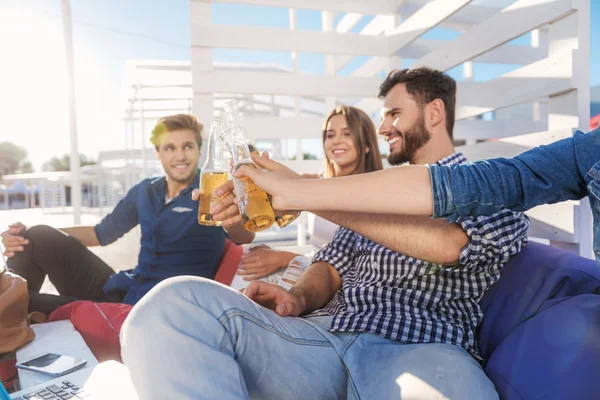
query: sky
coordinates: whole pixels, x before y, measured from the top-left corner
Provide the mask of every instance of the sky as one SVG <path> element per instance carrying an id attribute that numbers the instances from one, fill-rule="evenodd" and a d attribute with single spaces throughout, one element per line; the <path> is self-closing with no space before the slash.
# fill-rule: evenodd
<path id="1" fill-rule="evenodd" d="M 125 63 L 129 59 L 190 60 L 189 0 L 71 0 L 72 8 L 78 131 L 80 152 L 96 158 L 98 151 L 122 148 L 124 144 L 124 129 L 121 119 L 121 88 Z M 1 0 L 0 5 L 0 47 L 3 57 L 0 67 L 0 115 L 3 127 L 0 131 L 0 141 L 11 141 L 25 147 L 37 171 L 48 158 L 69 152 L 69 137 L 64 49 L 61 15 L 61 0 Z M 288 9 L 238 5 L 214 4 L 210 7 L 212 22 L 219 24 L 245 24 L 288 28 Z M 213 51 L 214 61 L 261 61 L 291 66 L 291 56 L 287 53 L 217 49 Z M 322 73 L 324 66 L 324 56 L 317 54 L 300 54 L 299 59 L 301 73 Z M 322 27 L 319 11 L 298 10 L 298 29 L 318 30 Z M 516 67 L 477 64 L 474 69 L 476 80 L 488 80 Z M 592 51 L 600 45 L 600 24 L 591 24 L 591 65 L 600 65 L 600 52 Z M 424 36 L 430 39 L 451 39 L 459 34 L 439 27 Z M 591 1 L 591 20 L 600 20 L 600 1 Z M 364 57 L 356 57 L 341 73 L 349 74 L 364 61 Z M 600 68 L 590 68 L 591 85 L 600 85 Z M 459 81 L 462 77 L 461 68 L 455 68 L 448 73 Z M 366 16 L 354 30 L 360 30 L 370 20 Z M 518 44 L 528 44 L 530 39 L 526 36 L 514 41 Z M 410 65 L 411 60 L 403 60 L 403 66 Z"/>

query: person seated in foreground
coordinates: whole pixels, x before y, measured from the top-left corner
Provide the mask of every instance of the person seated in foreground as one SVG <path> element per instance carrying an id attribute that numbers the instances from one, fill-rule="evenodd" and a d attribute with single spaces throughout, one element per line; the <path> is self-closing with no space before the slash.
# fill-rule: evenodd
<path id="1" fill-rule="evenodd" d="M 326 164 L 323 178 L 330 178 L 383 170 L 382 158 L 378 147 L 376 129 L 368 115 L 359 109 L 347 106 L 338 106 L 330 112 L 325 121 L 322 131 L 322 141 Z M 259 279 L 278 284 L 286 289 L 290 288 L 310 262 L 308 258 L 292 252 L 275 250 L 265 245 L 258 245 L 249 249 L 242 258 L 238 272 L 246 282 Z M 218 205 L 218 214 L 214 216 L 217 220 L 224 219 L 223 223 L 230 225 L 241 223 L 241 218 L 237 205 L 233 203 L 233 184 L 231 180 L 218 194 L 225 197 Z M 316 236 L 310 239 L 317 251 L 331 241 L 338 225 L 318 216 L 314 216 L 314 230 Z M 195 201 L 199 198 L 198 192 L 194 191 L 192 197 Z"/>
<path id="2" fill-rule="evenodd" d="M 179 277 L 162 282 L 134 307 L 122 330 L 122 355 L 138 392 L 143 399 L 255 398 L 278 399 L 308 398 L 329 399 L 453 398 L 494 399 L 499 397 L 480 365 L 476 331 L 483 314 L 477 301 L 499 279 L 504 263 L 525 245 L 529 221 L 522 215 L 503 210 L 490 217 L 464 218 L 454 223 L 422 217 L 389 220 L 373 215 L 318 213 L 342 225 L 331 242 L 314 256 L 313 263 L 288 292 L 279 286 L 253 280 L 243 294 L 203 278 Z M 412 71 L 392 71 L 381 87 L 380 96 L 384 98 L 383 118 L 379 131 L 390 143 L 389 163 L 446 164 L 465 161 L 463 156 L 454 152 L 452 140 L 456 83 L 440 71 L 420 69 Z M 350 198 L 364 188 L 354 187 L 344 195 Z M 265 157 L 257 160 L 268 169 L 272 162 Z M 402 123 L 392 127 L 395 119 Z"/>
<path id="3" fill-rule="evenodd" d="M 30 294 L 29 312 L 38 311 L 49 314 L 60 306 L 76 300 L 86 300 L 134 304 L 156 284 L 166 278 L 182 275 L 192 275 L 213 279 L 221 260 L 227 234 L 235 243 L 250 243 L 254 238 L 254 234 L 246 231 L 240 224 L 232 224 L 225 227 L 208 227 L 197 224 L 198 203 L 190 199 L 191 190 L 198 187 L 198 164 L 200 156 L 202 125 L 193 115 L 172 115 L 159 120 L 154 128 L 150 139 L 156 150 L 156 155 L 164 170 L 166 176 L 145 179 L 133 187 L 109 214 L 96 226 L 84 226 L 56 229 L 43 225 L 34 226 L 28 229 L 21 223 L 12 224 L 1 234 L 10 269 L 27 280 Z M 139 223 L 141 227 L 141 246 L 137 266 L 131 271 L 117 273 L 86 247 L 112 244 Z M 55 286 L 59 295 L 39 293 L 46 275 Z"/>

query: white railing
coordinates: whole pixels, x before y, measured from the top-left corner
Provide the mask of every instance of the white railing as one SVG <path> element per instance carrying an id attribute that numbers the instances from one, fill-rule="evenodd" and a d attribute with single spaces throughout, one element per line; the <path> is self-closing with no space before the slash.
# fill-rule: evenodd
<path id="1" fill-rule="evenodd" d="M 414 0 L 363 1 L 271 0 L 191 0 L 191 19 L 193 105 L 194 113 L 206 122 L 210 119 L 215 95 L 284 95 L 298 98 L 308 96 L 323 98 L 327 108 L 342 100 L 359 99 L 352 104 L 372 114 L 382 106 L 376 97 L 381 78 L 375 76 L 381 71 L 401 67 L 403 57 L 416 60 L 411 66 L 423 65 L 446 71 L 461 65 L 466 79 L 458 85 L 455 138 L 466 140 L 469 145 L 460 149 L 472 159 L 513 156 L 532 147 L 572 135 L 574 129 L 587 130 L 589 121 L 589 60 L 590 0 L 519 0 L 502 9 L 473 4 L 467 0 L 440 0 L 425 2 Z M 563 242 L 582 255 L 592 256 L 591 219 L 588 202 L 584 201 L 535 208 L 528 213 L 534 220 L 533 235 Z M 298 51 L 325 54 L 325 75 L 300 74 L 295 60 L 293 70 L 286 72 L 214 70 L 211 51 L 215 48 L 230 48 L 290 52 L 294 61 Z M 210 3 L 235 3 L 290 8 L 290 29 L 211 24 Z M 298 154 L 302 154 L 301 138 L 320 138 L 322 121 L 318 116 L 302 117 L 296 99 L 296 114 L 292 117 L 246 115 L 246 122 L 255 139 L 297 139 Z M 487 82 L 474 82 L 473 65 L 480 62 L 521 65 L 514 70 Z M 323 31 L 302 31 L 294 29 L 297 8 L 322 10 Z M 527 103 L 532 115 L 526 119 L 476 120 L 483 114 L 493 112 L 509 113 L 510 107 Z M 422 39 L 423 35 L 437 25 L 461 31 L 460 36 L 450 41 Z M 356 56 L 372 57 L 350 76 L 335 75 Z M 376 16 L 360 33 L 350 32 L 364 15 Z M 318 166 L 316 162 L 294 161 L 289 164 L 304 172 Z M 530 46 L 507 44 L 530 31 Z M 335 11 L 345 13 L 337 25 L 332 24 Z M 473 144 L 480 140 L 497 139 L 497 141 Z"/>

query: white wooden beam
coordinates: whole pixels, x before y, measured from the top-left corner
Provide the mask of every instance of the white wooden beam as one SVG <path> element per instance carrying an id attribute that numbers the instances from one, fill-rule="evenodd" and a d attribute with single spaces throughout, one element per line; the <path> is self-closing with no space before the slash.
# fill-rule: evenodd
<path id="1" fill-rule="evenodd" d="M 590 107 L 589 75 L 590 33 L 590 0 L 573 0 L 578 11 L 550 24 L 548 37 L 549 45 L 549 52 L 551 56 L 558 55 L 570 50 L 574 50 L 574 55 L 572 76 L 576 90 L 571 92 L 559 94 L 550 97 L 548 121 L 551 128 L 577 128 L 585 131 L 589 130 Z M 581 256 L 593 258 L 593 241 L 591 209 L 589 199 L 585 198 L 572 207 L 572 219 L 574 226 L 575 241 L 578 243 L 577 250 Z"/>
<path id="2" fill-rule="evenodd" d="M 388 36 L 388 45 L 392 54 L 405 47 L 436 26 L 446 19 L 460 10 L 473 0 L 435 0 L 429 2 L 414 13 L 401 23 L 392 34 Z"/>
<path id="3" fill-rule="evenodd" d="M 311 0 L 192 0 L 192 2 L 243 4 L 262 6 L 287 8 L 323 10 L 339 12 L 354 12 L 369 15 L 392 14 L 401 6 L 404 0 L 380 0 L 376 1 L 352 0 L 337 0 L 333 1 Z"/>
<path id="4" fill-rule="evenodd" d="M 307 96 L 324 97 L 331 96 L 339 98 L 347 98 L 372 96 L 380 82 L 380 78 L 372 78 L 339 76 L 333 77 L 322 75 L 283 73 L 230 70 L 217 70 L 209 72 L 197 71 L 194 66 L 192 70 L 194 75 L 193 89 L 195 96 L 200 94 L 221 93 L 256 94 L 270 94 L 296 96 Z"/>
<path id="5" fill-rule="evenodd" d="M 457 104 L 456 119 L 463 119 L 476 116 L 494 110 L 535 100 L 540 98 L 567 92 L 574 89 L 572 74 L 572 67 L 573 57 L 572 52 L 567 51 L 520 68 L 505 74 L 500 77 L 483 83 L 461 84 L 457 90 Z"/>
<path id="6" fill-rule="evenodd" d="M 348 11 L 336 25 L 336 31 L 339 33 L 343 33 L 350 32 L 362 18 L 364 14 L 349 12 Z"/>
<path id="7" fill-rule="evenodd" d="M 454 15 L 444 21 L 443 26 L 450 28 L 456 28 L 459 26 L 464 27 L 468 27 L 479 24 L 484 21 L 490 18 L 499 12 L 501 8 L 475 4 L 470 4 L 468 7 L 461 11 L 461 13 Z M 427 4 L 430 0 L 423 0 L 419 1 L 409 0 L 400 8 L 399 12 L 403 15 L 410 15 L 418 11 L 423 5 Z M 455 26 L 447 26 L 449 25 L 457 25 Z"/>
<path id="8" fill-rule="evenodd" d="M 548 124 L 544 121 L 518 120 L 479 120 L 470 119 L 464 120 L 456 121 L 454 129 L 454 138 L 458 140 L 471 140 L 496 139 L 506 138 L 545 131 L 548 129 Z"/>
<path id="9" fill-rule="evenodd" d="M 472 60 L 474 62 L 479 62 L 503 64 L 509 64 L 526 65 L 540 60 L 548 56 L 548 47 L 541 47 L 537 48 L 526 46 L 504 45 L 495 48 L 479 56 Z M 395 56 L 408 59 L 419 59 L 434 51 L 448 44 L 448 41 L 419 39 L 396 52 Z M 336 58 L 336 66 L 338 71 L 341 70 L 340 64 L 349 62 L 353 57 L 339 54 Z M 380 68 L 374 68 L 377 72 L 387 66 L 384 62 Z"/>
<path id="10" fill-rule="evenodd" d="M 460 120 L 480 115 L 498 109 L 569 91 L 575 89 L 572 80 L 572 64 L 573 56 L 569 50 L 556 56 L 543 59 L 510 72 L 490 81 L 479 83 L 458 82 L 457 93 L 456 120 Z M 371 97 L 362 99 L 352 105 L 369 113 L 378 111 L 382 105 L 382 100 L 372 98 L 381 82 L 372 88 Z"/>
<path id="11" fill-rule="evenodd" d="M 415 66 L 427 66 L 444 71 L 480 55 L 534 29 L 570 14 L 576 11 L 572 0 L 520 0 L 511 5 L 481 24 L 474 27 L 446 45 L 431 53 L 421 58 L 416 62 Z"/>
<path id="12" fill-rule="evenodd" d="M 334 54 L 368 55 L 373 56 L 388 56 L 387 42 L 381 38 L 350 33 L 326 32 L 263 27 L 239 26 L 208 24 L 194 24 L 192 28 L 192 47 L 231 48 L 251 49 L 267 51 L 296 52 L 306 52 Z"/>
<path id="13" fill-rule="evenodd" d="M 213 93 L 204 93 L 202 94 L 193 94 L 193 114 L 199 118 L 208 127 L 213 114 Z M 213 69 L 212 51 L 206 47 L 192 52 L 191 63 L 195 71 L 206 73 L 210 73 Z M 190 5 L 191 25 L 210 25 L 210 3 L 192 3 Z M 206 150 L 202 152 L 200 163 L 203 163 L 206 158 Z M 192 88 L 194 79 L 196 79 L 196 75 L 192 72 Z M 207 145 L 203 148 L 207 150 Z M 191 69 L 191 67 L 187 66 L 186 67 Z"/>

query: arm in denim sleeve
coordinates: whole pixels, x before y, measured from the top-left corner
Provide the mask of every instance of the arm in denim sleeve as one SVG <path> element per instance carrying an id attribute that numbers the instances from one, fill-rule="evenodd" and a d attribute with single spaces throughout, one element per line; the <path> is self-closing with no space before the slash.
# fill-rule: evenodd
<path id="1" fill-rule="evenodd" d="M 338 228 L 332 241 L 315 254 L 312 261 L 313 264 L 322 261 L 327 263 L 336 269 L 341 277 L 342 277 L 352 265 L 352 259 L 353 249 L 357 234 L 345 228 Z"/>
<path id="2" fill-rule="evenodd" d="M 516 211 L 523 211 L 542 204 L 550 204 L 572 199 L 579 199 L 585 196 L 587 192 L 579 161 L 574 147 L 583 145 L 575 142 L 584 134 L 576 133 L 574 137 L 561 140 L 549 145 L 537 147 L 511 159 L 500 158 L 459 165 L 440 166 L 436 165 L 430 166 L 434 206 L 434 217 L 449 217 L 453 221 L 459 216 L 491 215 L 503 209 L 510 209 Z"/>
<path id="3" fill-rule="evenodd" d="M 93 228 L 95 232 L 100 244 L 104 246 L 114 242 L 134 227 L 139 223 L 139 218 L 137 204 L 137 199 L 140 188 L 140 184 L 136 184 L 117 205 L 113 211 L 102 219 L 102 221 Z"/>
<path id="4" fill-rule="evenodd" d="M 530 223 L 529 218 L 522 213 L 517 213 L 507 210 L 503 210 L 498 213 L 488 216 L 459 218 L 458 222 L 470 240 L 462 250 L 459 259 L 460 266 L 474 272 L 493 274 L 491 269 L 506 262 L 513 256 L 519 252 L 527 240 L 527 233 Z"/>

